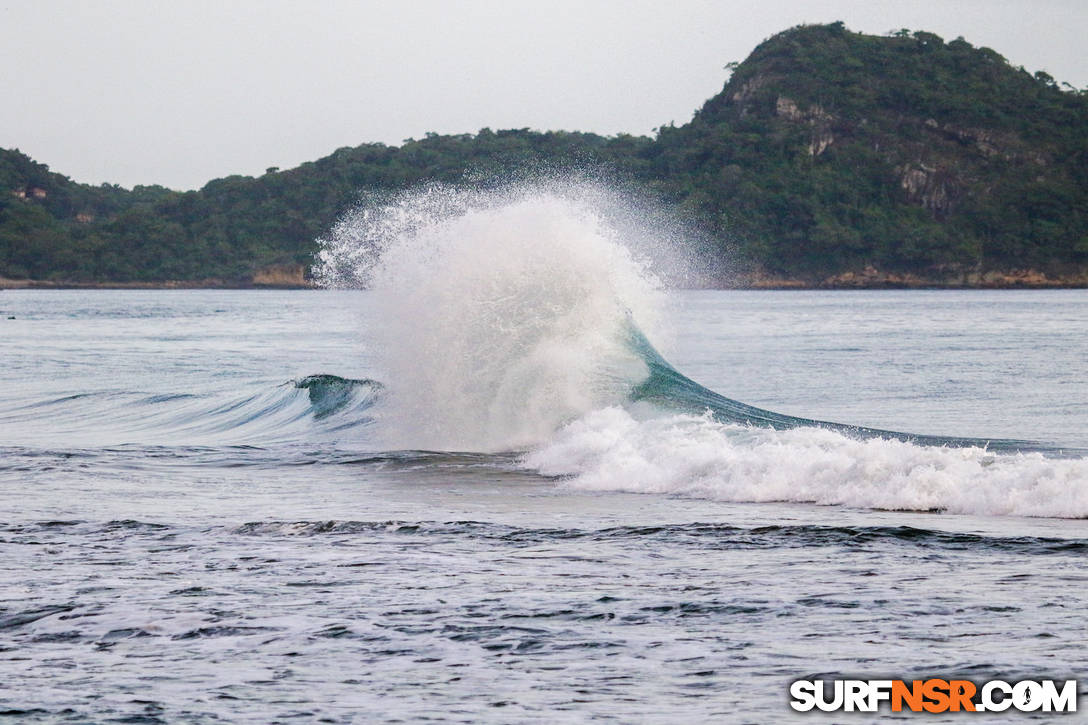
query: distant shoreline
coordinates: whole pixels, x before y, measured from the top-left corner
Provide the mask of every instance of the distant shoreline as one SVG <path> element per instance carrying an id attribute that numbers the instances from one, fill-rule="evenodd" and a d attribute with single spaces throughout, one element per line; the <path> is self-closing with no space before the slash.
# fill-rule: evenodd
<path id="1" fill-rule="evenodd" d="M 834 279 L 817 282 L 779 278 L 743 278 L 729 283 L 690 287 L 696 290 L 764 290 L 769 291 L 814 290 L 838 291 L 851 290 L 1005 290 L 1028 289 L 1088 289 L 1088 278 L 1080 276 L 1070 278 L 1002 277 L 963 282 L 920 278 Z M 0 278 L 0 291 L 11 289 L 82 290 L 182 290 L 205 289 L 242 290 L 319 290 L 324 288 L 315 283 L 267 284 L 248 282 L 230 282 L 222 280 L 176 280 L 152 282 L 76 282 L 45 280 L 17 280 Z"/>
<path id="2" fill-rule="evenodd" d="M 217 289 L 242 290 L 277 289 L 321 289 L 317 284 L 268 284 L 248 282 L 230 282 L 222 280 L 173 280 L 153 282 L 82 282 L 43 280 L 17 280 L 0 278 L 0 291 L 11 289 L 83 289 L 126 290 Z"/>

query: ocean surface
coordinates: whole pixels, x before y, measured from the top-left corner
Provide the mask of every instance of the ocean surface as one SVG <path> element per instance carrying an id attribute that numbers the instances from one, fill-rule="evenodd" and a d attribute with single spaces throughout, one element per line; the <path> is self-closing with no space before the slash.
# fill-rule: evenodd
<path id="1" fill-rule="evenodd" d="M 1088 593 L 1088 292 L 671 292 L 706 269 L 680 225 L 601 184 L 555 179 L 481 191 L 427 186 L 353 210 L 321 239 L 313 271 L 323 291 L 4 291 L 0 300 L 0 718 L 16 722 L 540 722 L 764 723 L 790 720 L 788 685 L 796 679 L 870 678 L 1003 680 L 1088 678 Z"/>
<path id="2" fill-rule="evenodd" d="M 787 706 L 791 680 L 839 677 L 1079 678 L 1088 687 L 1088 404 L 1088 291 L 673 292 L 661 294 L 651 327 L 625 302 L 615 349 L 585 342 L 587 310 L 549 326 L 524 301 L 565 298 L 554 283 L 482 322 L 454 302 L 384 294 L 377 282 L 373 291 L 3 291 L 0 303 L 0 722 L 743 722 L 822 721 Z M 507 293 L 479 284 L 490 311 Z M 1005 713 L 1009 721 L 1048 721 L 1053 714 Z M 925 715 L 926 722 L 954 722 L 962 715 Z"/>

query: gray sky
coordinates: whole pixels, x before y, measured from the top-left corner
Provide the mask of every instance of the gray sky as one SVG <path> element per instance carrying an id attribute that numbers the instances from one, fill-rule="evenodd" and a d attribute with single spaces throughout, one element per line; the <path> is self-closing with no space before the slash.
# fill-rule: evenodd
<path id="1" fill-rule="evenodd" d="M 761 40 L 797 24 L 843 20 L 851 30 L 881 34 L 904 27 L 990 47 L 1030 71 L 1042 70 L 1081 89 L 1088 85 L 1088 3 L 1083 0 L 898 0 L 733 1 L 663 0 L 477 0 L 323 1 L 259 0 L 110 0 L 106 1 L 0 0 L 0 146 L 19 149 L 78 181 L 197 188 L 210 179 L 235 173 L 258 174 L 271 165 L 287 168 L 328 154 L 338 147 L 377 141 L 392 144 L 427 133 L 475 132 L 483 127 L 645 134 L 669 122 L 683 123 L 726 81 L 725 63 L 743 60 Z"/>

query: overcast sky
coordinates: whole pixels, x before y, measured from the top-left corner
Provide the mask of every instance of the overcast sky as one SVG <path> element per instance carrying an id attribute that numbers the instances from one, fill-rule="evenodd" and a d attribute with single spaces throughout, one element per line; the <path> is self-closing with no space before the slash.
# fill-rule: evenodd
<path id="1" fill-rule="evenodd" d="M 797 24 L 843 20 L 851 30 L 880 34 L 903 26 L 990 47 L 1030 71 L 1042 70 L 1081 89 L 1088 85 L 1088 3 L 1084 0 L 897 0 L 750 0 L 746 2 L 683 0 L 458 0 L 340 1 L 244 0 L 112 0 L 108 1 L 0 0 L 0 146 L 19 149 L 78 181 L 197 188 L 210 179 L 235 173 L 258 174 L 271 165 L 287 168 L 366 141 L 393 144 L 427 133 L 473 133 L 484 127 L 646 134 L 671 121 L 681 124 L 726 81 L 725 63 L 743 60 L 761 40 Z"/>

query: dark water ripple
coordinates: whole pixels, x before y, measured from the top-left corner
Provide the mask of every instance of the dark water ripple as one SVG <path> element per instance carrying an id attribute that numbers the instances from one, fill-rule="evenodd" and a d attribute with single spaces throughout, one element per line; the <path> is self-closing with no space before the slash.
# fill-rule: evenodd
<path id="1" fill-rule="evenodd" d="M 507 542 L 515 546 L 529 546 L 557 542 L 585 540 L 592 542 L 615 541 L 643 542 L 702 547 L 711 549 L 808 548 L 824 546 L 861 547 L 873 544 L 909 546 L 920 549 L 975 550 L 1005 551 L 1033 555 L 1088 553 L 1088 539 L 1026 536 L 998 536 L 902 526 L 851 526 L 783 525 L 745 527 L 714 523 L 693 523 L 647 526 L 620 526 L 597 529 L 561 528 L 527 528 L 480 521 L 302 521 L 253 521 L 229 529 L 230 533 L 243 536 L 280 537 L 350 536 L 376 534 L 429 537 L 442 535 Z M 35 543 L 17 537 L 61 529 L 83 536 L 121 531 L 180 532 L 186 529 L 161 523 L 130 520 L 114 520 L 99 524 L 79 520 L 20 523 L 0 523 L 0 535 L 13 535 L 0 540 L 11 543 Z"/>
<path id="2" fill-rule="evenodd" d="M 8 594 L 0 611 L 0 706 L 13 722 L 123 721 L 212 722 L 228 713 L 232 722 L 401 720 L 472 721 L 487 708 L 504 707 L 512 721 L 547 722 L 557 712 L 598 702 L 614 721 L 668 721 L 709 697 L 717 708 L 768 697 L 766 677 L 787 681 L 806 674 L 804 662 L 826 661 L 828 672 L 1008 676 L 1010 671 L 1055 671 L 1088 664 L 1080 644 L 1049 634 L 1069 630 L 1088 600 L 1084 587 L 1057 586 L 1062 578 L 1080 574 L 1088 540 L 967 534 L 904 526 L 733 525 L 720 523 L 586 528 L 534 528 L 475 521 L 260 520 L 229 526 L 197 526 L 130 519 L 0 523 L 0 544 L 17 555 L 0 580 Z M 932 661 L 933 653 L 969 640 L 974 659 Z M 50 708 L 39 708 L 43 683 L 48 683 Z M 1016 653 L 1008 648 L 1008 632 L 1018 632 Z M 157 699 L 135 695 L 153 684 Z"/>
<path id="3" fill-rule="evenodd" d="M 958 550 L 986 549 L 1015 552 L 1031 555 L 1088 552 L 1088 539 L 1073 539 L 1023 536 L 1007 537 L 935 530 L 905 526 L 829 526 L 809 525 L 740 527 L 721 524 L 693 523 L 673 525 L 612 527 L 594 530 L 545 528 L 541 529 L 522 528 L 475 521 L 442 522 L 364 521 L 331 521 L 286 521 L 250 522 L 235 529 L 238 534 L 296 536 L 348 535 L 380 531 L 392 534 L 452 534 L 469 537 L 500 540 L 520 545 L 536 545 L 551 541 L 576 540 L 600 541 L 611 540 L 649 541 L 712 548 L 809 548 L 819 546 L 859 547 L 874 543 L 899 544 L 921 548 L 940 548 Z"/>

